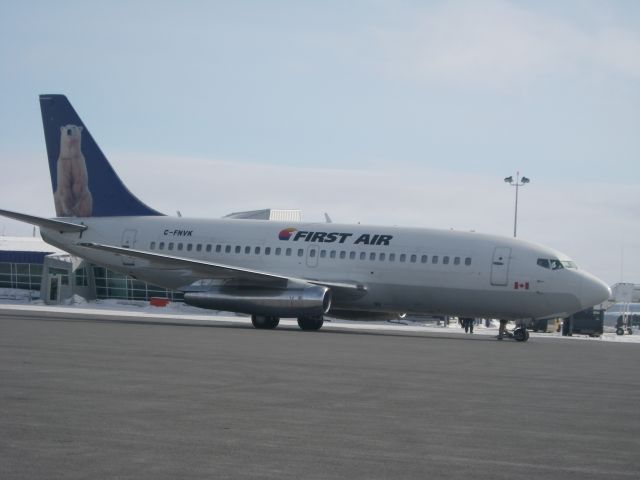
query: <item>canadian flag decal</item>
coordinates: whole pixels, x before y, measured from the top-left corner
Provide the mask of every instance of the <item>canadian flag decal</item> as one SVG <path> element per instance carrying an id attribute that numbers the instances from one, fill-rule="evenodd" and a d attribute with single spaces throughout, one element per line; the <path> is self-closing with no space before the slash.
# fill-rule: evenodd
<path id="1" fill-rule="evenodd" d="M 528 290 L 529 288 L 529 282 L 519 283 L 521 282 L 515 281 L 514 284 L 514 289 L 523 289 Z"/>

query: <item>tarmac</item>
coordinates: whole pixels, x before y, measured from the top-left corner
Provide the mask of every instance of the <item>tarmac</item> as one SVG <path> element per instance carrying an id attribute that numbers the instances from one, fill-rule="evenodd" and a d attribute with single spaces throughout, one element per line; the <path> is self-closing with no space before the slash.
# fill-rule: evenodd
<path id="1" fill-rule="evenodd" d="M 303 332 L 288 323 L 273 331 L 254 330 L 247 322 L 184 322 L 160 318 L 141 321 L 85 314 L 48 316 L 38 312 L 16 314 L 5 311 L 0 317 L 0 479 L 75 479 L 98 478 L 139 479 L 343 479 L 439 478 L 510 479 L 593 479 L 640 478 L 640 421 L 640 377 L 637 373 L 640 349 L 634 344 L 532 338 L 529 342 L 497 341 L 489 336 L 391 330 L 341 329 L 327 323 L 320 332 Z"/>

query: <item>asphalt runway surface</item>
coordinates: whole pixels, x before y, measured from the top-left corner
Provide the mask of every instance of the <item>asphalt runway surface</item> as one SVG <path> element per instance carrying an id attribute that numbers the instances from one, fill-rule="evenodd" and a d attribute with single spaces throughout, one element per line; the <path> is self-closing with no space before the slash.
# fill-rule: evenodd
<path id="1" fill-rule="evenodd" d="M 640 478 L 640 405 L 639 346 L 631 344 L 533 339 L 523 344 L 480 336 L 340 330 L 327 325 L 319 332 L 303 332 L 293 326 L 265 332 L 235 324 L 190 325 L 0 316 L 0 479 L 75 479 L 98 478 L 139 479 L 246 479 L 394 479 L 398 478 L 549 479 L 595 479 Z"/>

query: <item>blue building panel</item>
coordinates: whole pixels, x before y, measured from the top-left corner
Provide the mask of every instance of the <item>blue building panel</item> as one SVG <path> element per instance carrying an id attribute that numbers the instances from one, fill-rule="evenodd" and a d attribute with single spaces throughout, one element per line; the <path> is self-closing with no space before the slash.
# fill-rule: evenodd
<path id="1" fill-rule="evenodd" d="M 19 251 L 0 251 L 0 262 L 15 263 L 22 263 L 43 264 L 45 256 L 49 255 L 52 252 L 41 252 Z"/>

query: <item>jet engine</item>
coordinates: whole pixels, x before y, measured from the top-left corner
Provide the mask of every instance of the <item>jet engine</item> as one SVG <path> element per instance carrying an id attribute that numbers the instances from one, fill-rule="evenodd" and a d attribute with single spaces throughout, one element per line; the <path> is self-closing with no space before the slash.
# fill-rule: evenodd
<path id="1" fill-rule="evenodd" d="M 329 316 L 337 319 L 359 321 L 382 321 L 395 320 L 404 318 L 407 314 L 395 312 L 358 311 L 338 310 L 332 310 Z"/>
<path id="2" fill-rule="evenodd" d="M 300 317 L 319 316 L 328 312 L 331 306 L 331 292 L 327 287 L 312 285 L 299 287 L 282 289 L 255 287 L 227 287 L 203 291 L 184 292 L 184 302 L 190 305 L 203 308 L 259 315 L 281 317 Z"/>

